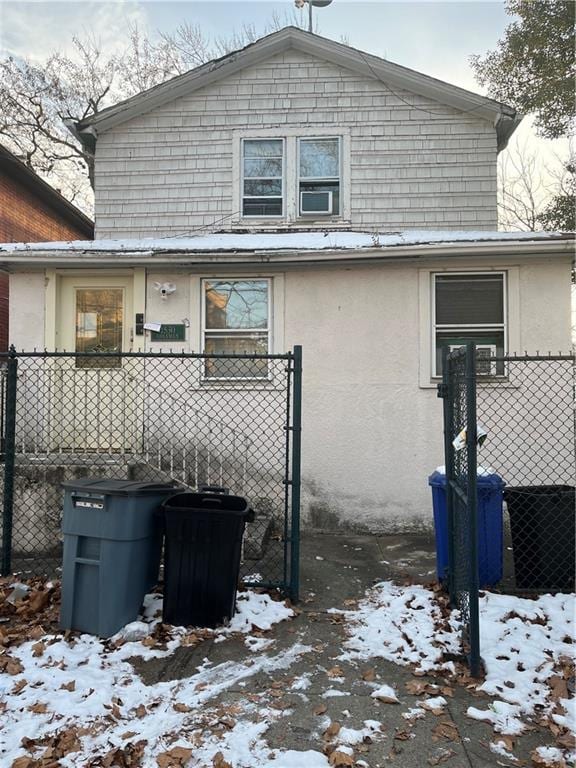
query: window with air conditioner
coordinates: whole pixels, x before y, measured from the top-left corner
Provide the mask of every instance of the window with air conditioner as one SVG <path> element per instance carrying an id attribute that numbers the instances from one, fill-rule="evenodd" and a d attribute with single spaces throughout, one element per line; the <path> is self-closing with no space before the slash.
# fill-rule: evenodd
<path id="1" fill-rule="evenodd" d="M 504 362 L 492 360 L 496 357 L 502 357 L 506 350 L 506 274 L 502 272 L 488 272 L 486 273 L 438 273 L 433 275 L 433 337 L 434 341 L 433 368 L 433 376 L 440 376 L 442 372 L 442 357 L 445 346 L 451 351 L 472 341 L 476 344 L 477 354 L 477 371 L 480 376 L 504 376 Z"/>
<path id="2" fill-rule="evenodd" d="M 320 138 L 300 138 L 298 142 L 298 158 L 299 178 L 298 185 L 299 207 L 299 215 L 303 217 L 310 216 L 332 216 L 340 214 L 340 191 L 341 143 L 339 137 L 322 137 Z"/>

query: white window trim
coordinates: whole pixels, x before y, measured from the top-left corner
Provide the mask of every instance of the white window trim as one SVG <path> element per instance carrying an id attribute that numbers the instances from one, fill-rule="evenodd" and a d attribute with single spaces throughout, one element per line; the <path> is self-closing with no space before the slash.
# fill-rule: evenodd
<path id="1" fill-rule="evenodd" d="M 440 378 L 435 373 L 435 276 L 441 274 L 475 274 L 504 273 L 504 321 L 505 329 L 504 333 L 505 353 L 510 354 L 521 351 L 520 314 L 520 293 L 519 266 L 509 266 L 489 267 L 479 264 L 475 266 L 454 265 L 453 269 L 442 266 L 428 268 L 419 270 L 419 384 L 420 388 L 435 388 Z M 480 330 L 480 326 L 470 326 L 476 329 Z M 458 327 L 464 329 L 464 325 Z"/>
<path id="2" fill-rule="evenodd" d="M 256 272 L 240 273 L 227 271 L 205 275 L 194 274 L 190 275 L 190 318 L 199 318 L 191 334 L 191 342 L 192 348 L 203 352 L 204 344 L 205 313 L 204 292 L 204 281 L 225 280 L 269 280 L 269 354 L 282 354 L 286 351 L 284 347 L 285 295 L 284 273 L 275 274 Z M 243 386 L 252 389 L 256 389 L 260 386 L 266 389 L 275 384 L 274 379 L 261 377 L 251 378 L 220 378 L 212 377 L 206 378 L 201 375 L 199 383 L 208 386 L 212 385 L 224 390 L 228 384 L 233 390 Z M 283 386 L 282 382 L 277 382 L 279 387 Z"/>
<path id="3" fill-rule="evenodd" d="M 232 184 L 232 225 L 259 228 L 269 223 L 275 228 L 281 223 L 286 225 L 295 224 L 313 226 L 317 222 L 319 226 L 325 226 L 327 221 L 336 226 L 349 224 L 351 220 L 351 196 L 350 173 L 351 154 L 350 145 L 350 127 L 317 127 L 313 128 L 281 127 L 279 128 L 234 131 L 232 150 L 233 173 Z M 298 138 L 313 138 L 316 137 L 331 138 L 340 137 L 341 154 L 340 159 L 340 214 L 336 216 L 322 216 L 317 219 L 312 216 L 299 217 L 299 210 L 297 150 Z M 243 168 L 242 157 L 242 140 L 259 138 L 283 138 L 285 151 L 284 178 L 284 212 L 282 217 L 254 217 L 242 215 Z"/>
<path id="4" fill-rule="evenodd" d="M 297 174 L 296 181 L 297 203 L 297 218 L 303 220 L 309 220 L 315 216 L 326 219 L 337 219 L 341 218 L 342 203 L 342 171 L 343 167 L 342 156 L 342 145 L 343 143 L 341 135 L 333 136 L 319 134 L 312 136 L 298 136 L 296 140 L 297 148 L 296 166 Z M 302 213 L 301 206 L 301 195 L 300 186 L 302 182 L 317 181 L 327 181 L 327 183 L 335 181 L 337 177 L 301 177 L 300 172 L 300 148 L 302 140 L 327 139 L 334 139 L 335 137 L 338 141 L 338 165 L 339 175 L 337 179 L 339 190 L 339 214 L 309 213 Z"/>
<path id="5" fill-rule="evenodd" d="M 263 140 L 269 138 L 282 141 L 282 190 L 281 194 L 282 200 L 282 213 L 278 215 L 263 216 L 259 215 L 245 215 L 243 212 L 244 196 L 244 151 L 243 147 L 246 140 L 250 140 L 250 137 L 243 137 L 240 142 L 240 194 L 239 209 L 240 217 L 244 220 L 255 221 L 253 220 L 276 221 L 285 219 L 286 213 L 286 140 L 282 137 L 267 137 L 260 136 L 252 138 L 255 140 Z"/>

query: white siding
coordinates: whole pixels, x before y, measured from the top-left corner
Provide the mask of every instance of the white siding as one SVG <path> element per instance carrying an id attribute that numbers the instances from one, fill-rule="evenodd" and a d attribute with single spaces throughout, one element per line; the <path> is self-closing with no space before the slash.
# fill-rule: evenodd
<path id="1" fill-rule="evenodd" d="M 496 132 L 489 122 L 406 91 L 402 91 L 299 52 L 289 51 L 103 133 L 98 139 L 96 166 L 96 230 L 98 238 L 160 236 L 191 232 L 198 228 L 227 229 L 234 227 L 233 160 L 234 137 L 240 131 L 270 129 L 342 129 L 350 134 L 350 168 L 344 168 L 345 183 L 351 184 L 351 225 L 356 228 L 401 229 L 496 229 Z"/>

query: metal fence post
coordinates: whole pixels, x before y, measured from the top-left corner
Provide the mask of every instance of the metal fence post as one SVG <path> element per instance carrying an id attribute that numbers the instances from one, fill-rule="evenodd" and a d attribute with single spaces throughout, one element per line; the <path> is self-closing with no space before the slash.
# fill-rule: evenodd
<path id="1" fill-rule="evenodd" d="M 468 565 L 469 581 L 469 616 L 470 672 L 473 677 L 477 677 L 480 672 L 479 608 L 479 567 L 478 544 L 477 493 L 477 433 L 476 378 L 476 348 L 474 342 L 468 342 L 466 352 L 466 399 L 467 421 L 466 427 L 467 473 L 467 498 L 469 525 L 469 545 L 470 549 Z"/>
<path id="2" fill-rule="evenodd" d="M 443 365 L 442 369 L 443 377 L 442 386 L 444 426 L 444 442 L 446 485 L 446 495 L 448 563 L 447 585 L 450 603 L 454 608 L 456 604 L 455 577 L 454 573 L 455 565 L 454 538 L 454 504 L 452 484 L 454 479 L 453 438 L 454 399 L 453 384 L 451 373 L 451 362 L 449 358 L 449 350 L 446 345 L 443 349 Z"/>
<path id="3" fill-rule="evenodd" d="M 301 418 L 302 396 L 302 349 L 301 345 L 295 345 L 293 352 L 292 364 L 293 376 L 292 435 L 291 511 L 290 588 L 290 597 L 295 602 L 299 600 L 300 532 L 300 503 L 301 481 Z"/>
<path id="4" fill-rule="evenodd" d="M 4 483 L 2 529 L 1 575 L 5 576 L 10 574 L 11 570 L 13 515 L 15 447 L 16 407 L 18 360 L 15 348 L 11 345 L 7 363 L 5 431 L 4 454 Z"/>

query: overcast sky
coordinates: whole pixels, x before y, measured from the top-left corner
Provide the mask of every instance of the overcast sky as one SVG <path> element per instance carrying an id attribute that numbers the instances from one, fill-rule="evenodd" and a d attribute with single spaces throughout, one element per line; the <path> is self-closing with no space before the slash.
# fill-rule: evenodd
<path id="1" fill-rule="evenodd" d="M 471 54 L 482 54 L 495 47 L 511 19 L 505 13 L 503 0 L 484 1 L 462 0 L 451 2 L 399 0 L 388 2 L 384 0 L 333 0 L 332 6 L 315 10 L 319 34 L 338 40 L 344 37 L 353 46 L 476 92 L 484 92 L 475 81 L 469 62 Z M 199 24 L 208 36 L 228 36 L 245 24 L 253 24 L 257 30 L 263 30 L 275 12 L 281 17 L 293 14 L 293 0 L 274 1 L 212 0 L 175 1 L 108 0 L 101 2 L 0 0 L 0 46 L 3 51 L 40 60 L 56 49 L 66 49 L 72 36 L 93 31 L 105 46 L 115 47 L 122 44 L 128 22 L 136 22 L 149 32 L 171 30 L 184 21 Z M 549 156 L 550 142 L 535 142 L 528 120 L 517 132 L 521 139 L 525 138 L 545 156 Z"/>

